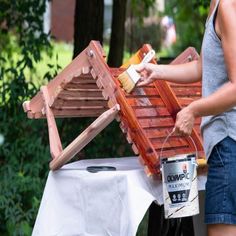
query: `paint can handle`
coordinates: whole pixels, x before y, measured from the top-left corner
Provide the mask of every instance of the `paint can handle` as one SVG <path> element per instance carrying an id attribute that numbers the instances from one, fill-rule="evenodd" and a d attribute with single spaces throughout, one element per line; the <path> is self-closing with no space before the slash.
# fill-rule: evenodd
<path id="1" fill-rule="evenodd" d="M 161 148 L 160 155 L 160 161 L 162 159 L 162 155 L 164 146 L 167 141 L 172 134 L 173 136 L 174 130 L 174 128 L 167 136 L 164 141 Z M 192 137 L 190 136 L 187 137 L 192 141 L 192 142 L 196 152 L 196 160 L 198 156 L 198 152 L 197 147 Z"/>

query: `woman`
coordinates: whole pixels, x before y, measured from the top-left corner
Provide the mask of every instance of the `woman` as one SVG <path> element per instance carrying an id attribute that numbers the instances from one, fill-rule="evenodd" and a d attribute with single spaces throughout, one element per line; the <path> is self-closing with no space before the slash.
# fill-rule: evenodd
<path id="1" fill-rule="evenodd" d="M 166 65 L 142 64 L 136 65 L 136 70 L 141 73 L 142 78 L 138 85 L 139 87 L 150 83 L 157 79 L 180 83 L 190 83 L 202 80 L 202 98 L 193 102 L 188 106 L 184 108 L 177 114 L 174 131 L 181 135 L 190 135 L 193 127 L 195 118 L 202 117 L 201 129 L 204 143 L 204 148 L 209 165 L 208 178 L 206 186 L 205 213 L 205 222 L 208 226 L 208 236 L 236 236 L 236 0 L 212 0 L 209 15 L 207 20 L 201 55 L 199 59 L 186 64 L 178 65 Z"/>

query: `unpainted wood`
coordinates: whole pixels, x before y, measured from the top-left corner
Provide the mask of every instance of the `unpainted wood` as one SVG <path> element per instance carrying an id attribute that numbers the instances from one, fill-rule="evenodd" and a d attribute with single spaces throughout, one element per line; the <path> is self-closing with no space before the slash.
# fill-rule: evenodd
<path id="1" fill-rule="evenodd" d="M 105 112 L 100 116 L 87 128 L 70 144 L 63 150 L 59 156 L 51 161 L 50 166 L 51 169 L 54 170 L 58 169 L 70 160 L 84 147 L 99 133 L 108 125 L 112 122 L 119 111 L 120 109 L 119 105 L 117 105 Z"/>
<path id="2" fill-rule="evenodd" d="M 52 111 L 48 104 L 48 103 L 50 99 L 48 92 L 48 90 L 46 86 L 42 86 L 41 89 L 42 95 L 43 93 L 43 98 L 44 104 L 47 120 L 49 137 L 50 149 L 50 151 L 52 158 L 57 158 L 61 152 L 62 150 L 62 146 L 58 131 L 55 119 Z"/>

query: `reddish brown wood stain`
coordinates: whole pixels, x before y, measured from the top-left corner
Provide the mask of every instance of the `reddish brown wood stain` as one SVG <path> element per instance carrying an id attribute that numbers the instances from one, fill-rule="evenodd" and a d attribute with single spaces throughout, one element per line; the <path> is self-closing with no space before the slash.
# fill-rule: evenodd
<path id="1" fill-rule="evenodd" d="M 147 172 L 151 174 L 159 173 L 160 161 L 160 151 L 163 146 L 163 156 L 172 156 L 178 154 L 187 153 L 195 151 L 193 144 L 188 138 L 172 137 L 162 146 L 166 136 L 173 129 L 176 113 L 183 107 L 187 105 L 194 100 L 201 97 L 201 84 L 199 83 L 189 85 L 183 84 L 179 85 L 162 81 L 157 81 L 150 85 L 141 88 L 137 88 L 130 94 L 125 93 L 116 77 L 125 70 L 122 68 L 109 68 L 105 60 L 105 55 L 99 43 L 92 40 L 88 47 L 75 59 L 57 76 L 47 85 L 49 100 L 49 106 L 55 117 L 87 117 L 91 116 L 96 117 L 100 115 L 109 108 L 119 103 L 120 107 L 119 117 L 121 124 L 121 129 L 127 136 L 127 141 L 131 144 L 135 154 L 139 154 L 141 161 L 146 167 Z M 27 113 L 29 118 L 45 118 L 44 105 L 41 91 L 29 101 L 24 104 L 24 108 Z M 184 63 L 190 60 L 194 60 L 199 56 L 193 48 L 189 48 L 173 61 L 173 64 Z M 200 120 L 197 118 L 194 129 L 191 135 L 199 151 L 203 151 L 199 128 Z M 130 62 L 140 62 L 145 54 L 152 49 L 150 45 L 145 44 L 130 60 Z M 128 66 L 129 62 L 125 65 Z"/>

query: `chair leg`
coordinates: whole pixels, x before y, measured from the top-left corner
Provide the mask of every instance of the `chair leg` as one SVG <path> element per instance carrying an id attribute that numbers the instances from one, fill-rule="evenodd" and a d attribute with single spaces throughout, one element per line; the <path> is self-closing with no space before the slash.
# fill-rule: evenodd
<path id="1" fill-rule="evenodd" d="M 116 116 L 120 109 L 119 105 L 118 104 L 113 107 L 105 112 L 101 115 L 88 127 L 71 143 L 65 148 L 59 156 L 51 161 L 50 166 L 51 169 L 54 170 L 58 169 L 71 159 L 84 147 L 98 134 L 116 118 Z"/>
<path id="2" fill-rule="evenodd" d="M 48 126 L 48 130 L 50 147 L 50 152 L 53 159 L 58 157 L 61 154 L 62 150 L 62 146 L 56 123 L 54 115 L 50 107 L 49 106 L 49 102 L 50 100 L 48 90 L 46 86 L 42 86 L 41 88 L 42 96 L 43 94 L 44 105 L 47 121 Z"/>

